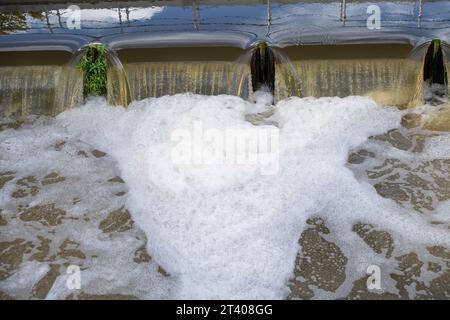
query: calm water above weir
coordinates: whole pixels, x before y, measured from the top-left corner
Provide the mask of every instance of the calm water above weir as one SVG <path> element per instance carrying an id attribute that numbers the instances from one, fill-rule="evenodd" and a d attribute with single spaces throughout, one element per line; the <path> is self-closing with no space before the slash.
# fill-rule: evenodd
<path id="1" fill-rule="evenodd" d="M 0 6 L 2 14 L 0 22 L 2 32 L 7 34 L 22 33 L 61 33 L 86 35 L 97 38 L 125 33 L 151 32 L 156 34 L 175 32 L 235 32 L 251 39 L 264 39 L 269 42 L 279 44 L 286 41 L 311 42 L 331 42 L 339 40 L 339 34 L 352 34 L 354 38 L 372 36 L 374 32 L 366 29 L 369 2 L 359 1 L 347 1 L 344 7 L 340 1 L 244 1 L 157 1 L 145 2 L 141 1 L 88 3 L 78 2 L 69 3 L 80 6 L 81 29 L 69 29 L 67 23 L 69 18 L 69 26 L 76 27 L 70 17 L 74 17 L 73 12 L 67 8 L 70 4 L 58 1 L 54 4 L 17 5 L 7 3 Z M 406 33 L 413 36 L 424 36 L 439 37 L 442 30 L 450 27 L 450 3 L 446 1 L 412 1 L 377 1 L 382 17 L 382 29 L 374 33 L 383 41 L 383 36 L 393 31 Z M 317 38 L 310 38 L 311 34 Z"/>

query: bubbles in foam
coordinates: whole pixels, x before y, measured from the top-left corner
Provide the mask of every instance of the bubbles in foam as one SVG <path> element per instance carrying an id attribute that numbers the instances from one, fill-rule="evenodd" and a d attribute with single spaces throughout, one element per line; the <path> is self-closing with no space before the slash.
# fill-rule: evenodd
<path id="1" fill-rule="evenodd" d="M 52 125 L 73 137 L 107 152 L 116 160 L 121 175 L 129 189 L 126 204 L 136 223 L 146 233 L 148 251 L 152 253 L 152 258 L 174 278 L 172 298 L 285 298 L 288 294 L 287 282 L 292 275 L 299 247 L 298 241 L 309 217 L 321 216 L 333 232 L 327 239 L 338 244 L 348 261 L 346 283 L 336 292 L 334 297 L 346 296 L 351 288 L 351 282 L 364 275 L 367 263 L 384 263 L 381 257 L 369 250 L 364 242 L 351 229 L 356 222 L 369 223 L 394 235 L 396 250 L 401 251 L 402 245 L 411 245 L 415 248 L 431 244 L 449 245 L 449 231 L 428 224 L 426 219 L 379 195 L 370 183 L 349 168 L 347 162 L 350 151 L 363 145 L 382 146 L 379 142 L 366 139 L 398 127 L 403 113 L 395 109 L 379 106 L 367 97 L 332 98 L 290 98 L 268 108 L 267 97 L 263 98 L 264 111 L 273 108 L 273 114 L 258 126 L 246 120 L 248 112 L 260 113 L 259 106 L 231 96 L 203 96 L 183 94 L 135 102 L 127 109 L 110 107 L 101 99 L 90 100 L 84 107 L 61 114 Z M 256 128 L 279 129 L 278 172 L 264 176 L 256 165 L 234 163 L 221 165 L 198 162 L 178 163 L 173 161 L 173 151 L 179 141 L 173 141 L 173 132 L 177 130 L 193 131 L 195 122 L 201 123 L 203 130 L 213 129 L 223 133 L 229 130 L 250 130 Z M 432 141 L 428 147 L 430 156 L 438 154 L 443 147 Z M 203 148 L 205 141 L 192 139 L 190 149 Z M 324 290 L 316 289 L 317 297 L 329 297 Z M 448 203 L 443 203 L 438 212 L 448 210 Z M 403 150 L 395 156 L 407 153 Z"/>
<path id="2" fill-rule="evenodd" d="M 176 96 L 145 100 L 132 105 L 129 110 L 114 111 L 96 102 L 61 116 L 59 120 L 69 126 L 71 131 L 81 133 L 84 139 L 100 145 L 117 159 L 123 176 L 130 188 L 127 204 L 140 226 L 146 231 L 151 249 L 164 267 L 180 279 L 179 298 L 281 298 L 286 294 L 285 283 L 291 273 L 297 249 L 297 241 L 307 217 L 320 212 L 343 229 L 348 228 L 355 219 L 365 219 L 383 223 L 401 232 L 415 224 L 414 229 L 421 229 L 420 221 L 412 222 L 396 215 L 398 210 L 388 201 L 379 197 L 373 190 L 357 181 L 345 165 L 349 150 L 363 143 L 369 136 L 382 133 L 399 125 L 401 113 L 393 109 L 379 107 L 370 99 L 362 97 L 306 99 L 293 98 L 280 102 L 271 120 L 280 127 L 279 173 L 272 176 L 263 176 L 253 167 L 193 165 L 181 167 L 173 164 L 170 159 L 172 147 L 171 132 L 181 128 L 189 128 L 194 121 L 201 121 L 204 127 L 222 130 L 248 128 L 253 126 L 245 120 L 245 112 L 255 106 L 238 98 L 229 96 L 207 97 L 191 95 Z M 83 119 L 95 117 L 97 125 L 86 124 Z"/>

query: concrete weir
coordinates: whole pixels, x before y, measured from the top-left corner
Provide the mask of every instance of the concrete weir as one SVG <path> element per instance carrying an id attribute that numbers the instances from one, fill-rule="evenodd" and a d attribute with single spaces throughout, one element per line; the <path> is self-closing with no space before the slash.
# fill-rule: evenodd
<path id="1" fill-rule="evenodd" d="M 55 115 L 82 102 L 83 98 L 82 93 L 82 73 L 77 69 L 73 59 L 75 51 L 90 40 L 79 36 L 69 36 L 65 35 L 55 36 L 50 39 L 45 35 L 22 35 L 11 40 L 2 38 L 0 39 L 0 115 L 7 116 L 21 116 L 31 114 Z"/>
<path id="2" fill-rule="evenodd" d="M 150 7 L 143 1 L 89 3 L 82 1 L 76 4 L 81 9 L 77 12 L 64 1 L 36 1 L 31 4 L 26 1 L 0 4 L 0 115 L 5 116 L 18 116 L 30 114 L 54 115 L 83 102 L 83 75 L 78 66 L 85 47 L 92 43 L 99 43 L 107 47 L 107 97 L 110 103 L 125 106 L 134 100 L 186 92 L 209 95 L 228 94 L 249 99 L 253 91 L 263 87 L 273 91 L 275 101 L 291 96 L 331 96 L 366 95 L 383 104 L 410 107 L 421 104 L 424 80 L 429 64 L 424 62 L 432 39 L 440 39 L 445 71 L 449 66 L 449 26 L 442 17 L 450 14 L 441 10 L 442 1 L 380 1 L 377 8 L 383 13 L 380 29 L 369 28 L 367 22 L 370 17 L 366 3 L 359 1 L 246 1 L 154 1 Z"/>
<path id="3" fill-rule="evenodd" d="M 119 79 L 120 68 L 123 68 L 124 81 L 108 81 L 108 97 L 111 102 L 117 104 L 127 104 L 123 96 L 118 96 L 117 93 L 128 91 L 127 97 L 132 100 L 138 100 L 149 97 L 156 97 L 185 92 L 208 95 L 226 94 L 239 96 L 247 100 L 251 92 L 251 73 L 249 61 L 251 50 L 246 48 L 250 39 L 230 33 L 194 33 L 187 35 L 176 34 L 161 36 L 142 35 L 126 36 L 113 36 L 104 38 L 111 51 L 115 52 L 116 64 L 111 64 L 108 73 L 108 79 Z"/>

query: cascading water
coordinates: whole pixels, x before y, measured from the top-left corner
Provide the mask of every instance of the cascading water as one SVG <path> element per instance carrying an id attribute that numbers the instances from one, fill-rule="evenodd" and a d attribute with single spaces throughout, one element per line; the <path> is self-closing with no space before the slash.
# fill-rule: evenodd
<path id="1" fill-rule="evenodd" d="M 61 65 L 32 65 L 0 66 L 0 116 L 23 116 L 32 114 L 55 115 L 65 110 L 80 104 L 83 100 L 83 95 L 82 91 L 83 83 L 83 74 L 71 62 Z M 31 55 L 28 61 L 33 61 Z M 50 57 L 52 53 L 48 53 Z"/>
<path id="2" fill-rule="evenodd" d="M 447 73 L 447 77 L 449 77 L 450 63 L 450 44 L 444 43 L 443 42 L 442 49 L 444 61 L 444 65 Z M 448 78 L 447 80 L 448 92 L 450 92 L 450 79 Z"/>
<path id="3" fill-rule="evenodd" d="M 240 50 L 229 48 L 178 48 L 177 50 L 169 49 L 154 49 L 144 50 L 149 54 L 145 57 L 137 57 L 130 54 L 119 52 L 130 90 L 131 100 L 140 100 L 147 97 L 157 97 L 165 95 L 171 95 L 182 92 L 190 92 L 198 94 L 213 95 L 226 94 L 239 96 L 243 98 L 248 98 L 251 92 L 251 74 L 249 62 L 241 60 L 241 55 L 248 56 Z"/>
<path id="4" fill-rule="evenodd" d="M 370 47 L 362 46 L 335 46 L 293 47 L 282 50 L 278 49 L 274 50 L 276 57 L 275 80 L 276 84 L 275 98 L 279 100 L 292 96 L 308 97 L 335 96 L 343 97 L 351 95 L 360 95 L 369 96 L 380 103 L 405 107 L 414 106 L 422 101 L 422 78 L 423 60 L 427 48 L 419 48 L 414 53 L 405 52 L 405 48 L 398 48 L 397 53 L 394 46 L 388 48 L 377 46 Z M 389 50 L 390 57 L 387 59 L 385 50 Z"/>
<path id="5" fill-rule="evenodd" d="M 72 108 L 79 105 L 83 102 L 83 74 L 77 67 L 72 64 L 62 67 L 57 82 L 52 115 L 56 115 L 64 111 Z"/>
<path id="6" fill-rule="evenodd" d="M 108 50 L 107 53 L 107 61 L 108 65 L 107 76 L 107 96 L 108 102 L 114 105 L 127 106 L 131 102 L 130 89 L 127 76 L 123 66 L 120 60 L 117 56 L 115 52 Z"/>

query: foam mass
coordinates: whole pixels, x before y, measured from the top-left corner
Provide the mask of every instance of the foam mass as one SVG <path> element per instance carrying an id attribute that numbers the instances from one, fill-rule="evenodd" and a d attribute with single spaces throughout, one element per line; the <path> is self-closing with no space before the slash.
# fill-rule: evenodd
<path id="1" fill-rule="evenodd" d="M 351 281 L 365 274 L 365 262 L 379 259 L 352 231 L 353 224 L 359 222 L 369 223 L 393 234 L 395 238 L 418 247 L 431 244 L 450 245 L 448 230 L 427 224 L 424 217 L 380 196 L 366 180 L 358 178 L 347 164 L 349 153 L 368 141 L 369 137 L 384 133 L 399 126 L 403 112 L 393 108 L 379 106 L 369 98 L 361 97 L 333 98 L 289 98 L 268 109 L 270 114 L 256 124 L 246 120 L 254 104 L 232 96 L 204 96 L 187 94 L 135 101 L 127 109 L 109 106 L 102 98 L 91 99 L 82 107 L 62 113 L 54 120 L 35 125 L 47 127 L 42 133 L 61 132 L 72 140 L 88 144 L 107 153 L 116 161 L 118 169 L 129 190 L 126 200 L 126 206 L 138 226 L 144 231 L 147 238 L 147 248 L 153 259 L 171 275 L 170 298 L 186 298 L 281 299 L 289 294 L 288 281 L 292 274 L 299 247 L 298 240 L 309 218 L 319 216 L 326 221 L 328 227 L 339 232 L 335 240 L 348 258 L 347 278 Z M 191 130 L 195 123 L 201 123 L 203 130 L 213 129 L 220 131 L 262 128 L 278 130 L 278 171 L 264 176 L 256 165 L 181 163 L 173 162 L 172 153 L 177 144 L 173 139 L 174 130 Z M 433 139 L 425 152 L 439 153 L 441 140 Z M 449 219 L 445 211 L 449 203 L 442 203 L 437 214 L 443 219 Z M 28 134 L 21 144 L 32 143 L 33 138 Z M 348 293 L 349 288 L 347 283 L 338 294 Z M 191 147 L 195 150 L 197 141 L 193 141 Z M 36 154 L 45 152 L 36 147 Z M 448 158 L 449 154 L 438 154 Z"/>

